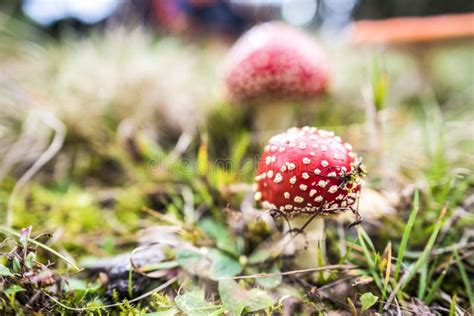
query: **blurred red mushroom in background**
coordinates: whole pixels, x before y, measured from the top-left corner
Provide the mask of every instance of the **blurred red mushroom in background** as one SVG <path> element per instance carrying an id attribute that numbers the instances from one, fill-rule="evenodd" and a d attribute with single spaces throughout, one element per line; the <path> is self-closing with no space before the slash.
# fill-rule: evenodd
<path id="1" fill-rule="evenodd" d="M 289 127 L 293 118 L 293 108 L 288 103 L 294 101 L 311 101 L 324 92 L 328 85 L 329 75 L 328 63 L 322 50 L 313 38 L 299 29 L 279 22 L 269 22 L 256 26 L 243 35 L 235 44 L 228 55 L 225 64 L 225 83 L 229 96 L 235 101 L 251 106 L 256 113 L 254 124 L 257 130 L 277 130 Z"/>

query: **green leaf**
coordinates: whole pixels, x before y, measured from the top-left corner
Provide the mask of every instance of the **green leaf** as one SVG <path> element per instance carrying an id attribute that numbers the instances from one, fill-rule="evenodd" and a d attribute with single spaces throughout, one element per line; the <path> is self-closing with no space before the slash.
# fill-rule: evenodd
<path id="1" fill-rule="evenodd" d="M 282 281 L 282 277 L 281 275 L 277 275 L 275 276 L 266 277 L 258 278 L 256 280 L 257 284 L 263 287 L 264 288 L 269 289 L 274 288 L 280 285 Z M 268 271 L 264 271 L 264 273 L 279 273 L 281 272 L 279 268 L 275 265 Z"/>
<path id="2" fill-rule="evenodd" d="M 378 297 L 374 295 L 370 292 L 365 292 L 367 293 L 362 294 L 360 298 L 360 300 L 362 307 L 362 312 L 367 310 L 373 306 L 377 301 L 378 299 Z"/>
<path id="3" fill-rule="evenodd" d="M 269 246 L 268 248 L 261 248 L 257 249 L 249 256 L 248 261 L 249 264 L 255 264 L 262 263 L 269 259 L 271 257 L 272 253 L 272 248 L 271 250 Z"/>
<path id="4" fill-rule="evenodd" d="M 7 267 L 2 264 L 0 264 L 0 276 L 13 276 L 13 275 L 10 271 L 8 267 Z"/>
<path id="5" fill-rule="evenodd" d="M 194 316 L 205 316 L 211 313 L 223 307 L 219 305 L 214 305 L 208 302 L 204 299 L 204 295 L 202 291 L 196 291 L 189 292 L 179 295 L 175 298 L 175 302 L 180 309 L 187 315 Z"/>
<path id="6" fill-rule="evenodd" d="M 26 291 L 25 289 L 18 285 L 13 285 L 8 288 L 4 290 L 4 294 L 8 296 L 12 296 L 16 294 L 17 293 L 21 292 Z"/>
<path id="7" fill-rule="evenodd" d="M 259 289 L 253 289 L 249 291 L 242 288 L 233 280 L 221 280 L 219 282 L 218 289 L 221 300 L 226 310 L 232 315 L 241 315 L 244 310 L 249 313 L 258 311 L 270 307 L 275 304 L 275 300 L 264 291 Z"/>
<path id="8" fill-rule="evenodd" d="M 234 276 L 238 274 L 242 271 L 242 267 L 239 262 L 235 259 L 216 249 L 212 249 L 208 252 L 212 263 L 209 274 L 210 278 L 216 280 L 223 277 L 230 277 Z"/>
<path id="9" fill-rule="evenodd" d="M 235 240 L 234 239 L 229 232 L 229 230 L 223 225 L 211 219 L 205 219 L 200 222 L 201 229 L 215 241 L 218 248 L 233 254 L 239 257 L 240 254 L 237 249 Z"/>
<path id="10" fill-rule="evenodd" d="M 20 273 L 21 271 L 21 265 L 19 259 L 15 256 L 14 258 L 13 256 L 12 264 L 12 268 L 14 273 Z"/>
<path id="11" fill-rule="evenodd" d="M 176 260 L 183 269 L 192 274 L 198 274 L 203 271 L 199 271 L 202 266 L 202 263 L 205 258 L 202 254 L 196 251 L 185 249 L 181 249 L 183 250 L 178 250 L 176 254 Z"/>
<path id="12" fill-rule="evenodd" d="M 29 252 L 27 256 L 25 261 L 25 265 L 28 269 L 32 269 L 34 265 L 34 261 L 36 260 L 36 254 L 33 252 Z"/>
<path id="13" fill-rule="evenodd" d="M 67 292 L 71 292 L 74 296 L 75 297 L 79 299 L 80 298 L 87 294 L 96 292 L 100 290 L 101 286 L 98 282 L 96 283 L 89 284 L 83 280 L 75 278 L 68 278 L 66 284 L 65 282 L 64 290 Z"/>

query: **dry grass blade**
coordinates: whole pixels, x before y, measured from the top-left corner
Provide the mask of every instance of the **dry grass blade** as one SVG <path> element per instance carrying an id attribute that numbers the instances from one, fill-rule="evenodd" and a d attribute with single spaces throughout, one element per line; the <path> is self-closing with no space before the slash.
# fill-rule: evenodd
<path id="1" fill-rule="evenodd" d="M 38 114 L 44 122 L 47 125 L 56 132 L 49 146 L 35 162 L 20 178 L 15 185 L 9 197 L 6 216 L 6 225 L 10 228 L 13 224 L 13 204 L 20 190 L 47 162 L 55 156 L 62 147 L 65 138 L 66 128 L 61 121 L 51 114 L 46 112 L 38 112 Z"/>
<path id="2" fill-rule="evenodd" d="M 233 277 L 222 277 L 217 280 L 236 280 L 243 279 L 260 278 L 264 278 L 278 276 L 282 276 L 308 273 L 332 270 L 348 270 L 357 268 L 355 265 L 348 264 L 344 265 L 331 265 L 320 267 L 306 269 L 287 271 L 279 273 L 262 273 L 250 275 L 237 276 Z"/>
<path id="3" fill-rule="evenodd" d="M 387 262 L 384 280 L 384 284 L 382 296 L 385 298 L 386 297 L 386 293 L 388 286 L 390 278 L 390 276 L 392 268 L 392 248 L 391 243 L 390 241 L 387 245 L 387 254 L 386 259 L 387 257 Z"/>

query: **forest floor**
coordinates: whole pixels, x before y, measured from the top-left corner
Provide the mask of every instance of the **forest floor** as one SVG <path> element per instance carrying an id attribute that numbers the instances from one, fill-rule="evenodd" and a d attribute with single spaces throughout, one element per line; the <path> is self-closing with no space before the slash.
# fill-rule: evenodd
<path id="1" fill-rule="evenodd" d="M 335 131 L 362 156 L 368 171 L 358 210 L 364 219 L 360 225 L 348 227 L 354 220 L 352 214 L 326 220 L 325 254 L 320 267 L 301 272 L 291 251 L 275 259 L 273 250 L 284 234 L 285 220 L 270 218 L 253 199 L 252 187 L 257 158 L 272 132 L 259 133 L 253 128 L 252 109 L 240 107 L 223 97 L 217 64 L 228 47 L 211 42 L 187 43 L 172 38 L 158 39 L 141 31 L 117 30 L 82 38 L 67 35 L 58 40 L 21 28 L 15 33 L 0 31 L 0 197 L 0 314 L 60 313 L 148 315 L 212 315 L 249 313 L 294 315 L 314 313 L 365 314 L 429 313 L 457 315 L 473 313 L 474 253 L 474 150 L 473 43 L 448 43 L 410 49 L 402 47 L 329 47 L 333 76 L 329 93 L 305 108 L 293 105 L 295 126 L 308 125 Z M 375 103 L 380 126 L 374 130 L 365 113 Z M 380 142 L 375 147 L 368 140 L 375 135 Z"/>

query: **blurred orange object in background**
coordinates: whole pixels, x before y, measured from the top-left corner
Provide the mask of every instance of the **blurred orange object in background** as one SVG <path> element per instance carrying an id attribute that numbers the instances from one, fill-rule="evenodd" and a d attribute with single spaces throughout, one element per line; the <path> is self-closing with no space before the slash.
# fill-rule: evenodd
<path id="1" fill-rule="evenodd" d="M 455 15 L 444 15 L 428 17 L 412 17 L 394 18 L 383 20 L 373 20 L 375 21 L 362 20 L 354 23 L 351 30 L 352 34 L 351 41 L 356 44 L 377 43 L 411 43 L 453 39 L 458 38 L 470 37 L 474 36 L 474 14 L 457 14 Z"/>

